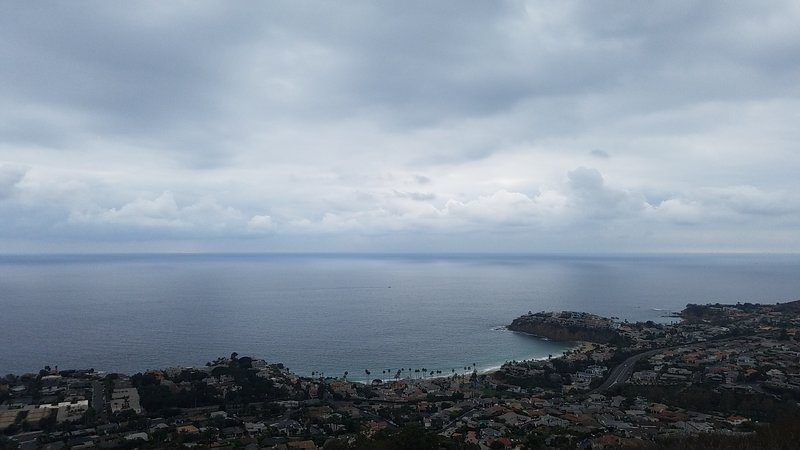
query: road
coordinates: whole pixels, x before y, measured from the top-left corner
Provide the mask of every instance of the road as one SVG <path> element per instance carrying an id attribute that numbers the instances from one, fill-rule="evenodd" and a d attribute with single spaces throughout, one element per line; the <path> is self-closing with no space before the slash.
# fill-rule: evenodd
<path id="1" fill-rule="evenodd" d="M 92 405 L 93 409 L 97 412 L 97 417 L 102 420 L 106 420 L 106 404 L 107 406 L 106 397 L 105 386 L 103 382 L 98 380 L 92 383 Z"/>
<path id="2" fill-rule="evenodd" d="M 692 345 L 705 345 L 722 341 L 727 341 L 741 338 L 744 336 L 728 336 L 726 337 L 714 338 L 703 341 L 685 343 L 672 346 L 659 348 L 643 352 L 632 356 L 628 358 L 612 370 L 610 374 L 603 384 L 589 393 L 602 393 L 611 388 L 626 381 L 630 376 L 636 363 L 643 358 L 652 356 L 660 352 L 679 348 Z M 751 336 L 757 336 L 763 333 L 755 333 Z"/>
<path id="3" fill-rule="evenodd" d="M 605 382 L 590 393 L 601 393 L 617 385 L 626 381 L 631 374 L 636 363 L 643 358 L 652 356 L 668 348 L 659 348 L 634 355 L 628 358 L 612 370 Z"/>

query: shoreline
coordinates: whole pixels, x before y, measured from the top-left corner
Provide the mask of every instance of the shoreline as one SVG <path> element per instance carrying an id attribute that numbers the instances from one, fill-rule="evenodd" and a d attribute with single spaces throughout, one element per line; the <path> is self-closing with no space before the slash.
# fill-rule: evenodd
<path id="1" fill-rule="evenodd" d="M 587 341 L 564 341 L 576 344 L 564 351 L 570 354 L 561 353 L 550 358 L 546 356 L 529 357 L 517 360 L 508 360 L 500 364 L 482 368 L 476 368 L 477 376 L 488 376 L 501 370 L 502 366 L 512 361 L 546 361 L 552 359 L 565 358 L 575 353 L 581 353 L 593 349 L 595 344 Z M 384 383 L 399 381 L 420 381 L 451 378 L 455 376 L 469 376 L 473 373 L 470 371 L 466 373 L 458 373 L 439 374 L 431 376 L 415 378 L 411 377 L 391 378 L 386 379 L 382 378 L 376 378 L 372 380 L 352 380 L 348 379 L 345 381 L 364 384 L 369 384 L 376 379 Z M 555 342 L 561 342 L 552 340 L 539 336 L 535 337 L 549 340 Z M 341 379 L 336 377 L 325 377 L 328 379 Z M 301 375 L 297 376 L 308 378 L 315 378 Z M 526 335 L 535 336 L 527 333 L 521 333 Z"/>
<path id="2" fill-rule="evenodd" d="M 381 377 L 382 373 L 375 377 L 363 377 L 363 372 L 356 374 L 349 374 L 356 378 L 345 378 L 341 375 L 343 371 L 337 376 L 326 375 L 324 379 L 337 380 L 345 380 L 358 383 L 368 384 L 377 379 L 386 382 L 405 380 L 422 380 L 451 378 L 456 375 L 465 376 L 471 375 L 474 369 L 478 375 L 490 375 L 500 370 L 502 366 L 512 361 L 542 361 L 550 359 L 546 356 L 542 356 L 536 355 L 528 355 L 521 358 L 513 358 L 502 361 L 492 362 L 482 366 L 472 367 L 465 371 L 458 369 L 454 372 L 442 370 L 440 374 L 416 377 L 407 375 L 409 372 L 404 371 L 400 378 L 387 378 Z M 152 371 L 160 371 L 171 368 L 184 369 L 205 370 L 213 359 L 205 363 L 191 364 L 176 364 L 132 370 L 112 370 L 101 367 L 89 365 L 82 367 L 65 368 L 60 370 L 73 370 L 78 371 L 91 370 L 96 373 L 107 374 L 133 375 L 137 373 L 146 373 Z M 589 343 L 581 341 L 561 341 L 538 335 L 521 331 L 510 330 L 506 325 L 490 328 L 494 330 L 501 330 L 534 338 L 538 341 L 560 344 L 573 344 L 564 347 L 558 354 L 553 354 L 552 359 L 566 357 L 565 352 L 574 352 L 585 348 Z M 319 379 L 318 375 L 296 372 L 289 368 L 290 373 L 300 378 Z M 270 364 L 279 364 L 286 366 L 284 362 L 278 361 L 270 362 L 270 359 L 258 356 L 252 358 L 266 361 Z M 20 372 L 15 375 L 37 374 L 38 370 Z M 432 369 L 429 373 L 438 369 Z M 58 363 L 55 367 L 62 365 Z"/>
<path id="3" fill-rule="evenodd" d="M 574 342 L 576 345 L 565 351 L 571 353 L 582 352 L 593 349 L 594 344 L 587 341 L 563 341 L 566 342 Z M 527 358 L 515 361 L 545 361 L 553 359 L 564 358 L 570 356 L 563 353 L 558 355 L 553 355 L 553 358 L 545 357 L 539 357 Z M 479 375 L 486 375 L 494 373 L 500 370 L 502 366 L 511 361 L 507 361 L 498 366 L 493 366 L 478 372 Z M 560 341 L 552 341 L 556 343 Z"/>
<path id="4" fill-rule="evenodd" d="M 384 378 L 380 376 L 363 378 L 363 372 L 356 378 L 325 375 L 325 380 L 339 380 L 364 384 L 368 384 L 377 379 L 383 382 L 404 381 L 419 381 L 451 378 L 455 376 L 470 376 L 475 370 L 479 376 L 490 375 L 499 371 L 506 364 L 512 361 L 542 361 L 549 360 L 548 356 L 532 355 L 517 359 L 508 359 L 501 362 L 491 363 L 487 366 L 469 367 L 468 371 L 458 370 L 454 373 L 444 371 L 440 374 L 416 377 L 406 375 L 410 372 L 404 371 L 400 378 Z M 91 370 L 99 374 L 108 374 L 133 375 L 137 373 L 145 373 L 153 371 L 160 371 L 172 368 L 183 369 L 205 370 L 210 367 L 206 364 L 198 364 L 196 365 L 169 365 L 162 367 L 152 367 L 128 372 L 124 371 L 108 370 L 101 367 L 88 367 L 62 368 L 61 371 L 76 371 Z M 583 349 L 591 343 L 579 341 L 558 341 L 528 333 L 509 330 L 513 333 L 518 333 L 545 341 L 557 343 L 561 342 L 575 344 L 567 347 L 558 354 L 553 354 L 552 359 L 567 357 L 564 352 L 575 352 Z M 321 377 L 295 372 L 289 367 L 289 372 L 298 377 L 308 379 L 317 379 Z M 285 364 L 279 361 L 272 362 L 268 359 L 253 355 L 253 359 L 259 359 L 265 361 L 269 364 Z M 38 371 L 26 371 L 15 374 L 19 376 L 38 373 Z"/>
<path id="5" fill-rule="evenodd" d="M 420 380 L 443 379 L 450 378 L 456 375 L 465 376 L 470 376 L 473 370 L 471 369 L 465 372 L 457 369 L 455 373 L 442 370 L 442 374 L 415 377 L 404 375 L 399 378 L 385 378 L 381 377 L 382 373 L 377 376 L 364 378 L 362 370 L 359 374 L 350 374 L 346 381 L 364 384 L 369 384 L 375 380 L 380 380 L 383 382 L 388 382 L 406 380 Z M 508 329 L 506 325 L 491 327 L 492 330 L 500 330 L 532 337 L 539 341 L 555 343 L 573 344 L 565 348 L 559 353 L 553 355 L 552 359 L 565 357 L 564 352 L 574 352 L 584 348 L 592 344 L 585 341 L 561 341 L 533 334 Z M 535 360 L 540 361 L 549 360 L 548 356 L 527 356 L 517 359 L 508 359 L 501 362 L 488 363 L 489 365 L 474 367 L 479 375 L 489 375 L 500 370 L 503 365 L 511 361 L 528 361 Z M 314 376 L 292 372 L 299 377 L 313 379 L 318 379 L 318 376 Z M 343 376 L 330 376 L 326 375 L 324 379 L 340 380 L 344 380 Z M 403 374 L 408 373 L 404 370 Z"/>

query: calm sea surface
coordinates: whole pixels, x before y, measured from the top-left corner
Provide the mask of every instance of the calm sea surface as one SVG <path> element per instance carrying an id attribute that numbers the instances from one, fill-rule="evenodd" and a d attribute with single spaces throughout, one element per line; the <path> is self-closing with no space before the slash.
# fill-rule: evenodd
<path id="1" fill-rule="evenodd" d="M 66 368 L 93 367 L 99 370 L 133 372 L 151 368 L 198 365 L 234 351 L 286 364 L 291 370 L 305 375 L 317 370 L 336 377 L 349 370 L 351 378 L 364 378 L 366 369 L 379 378 L 385 369 L 424 368 L 448 373 L 475 364 L 481 370 L 511 360 L 559 354 L 571 345 L 543 340 L 506 331 L 502 327 L 529 310 L 579 310 L 631 320 L 661 320 L 668 311 L 679 311 L 687 303 L 726 302 L 774 302 L 800 299 L 800 256 L 749 255 L 701 256 L 532 256 L 164 255 L 111 256 L 0 256 L 0 373 L 35 371 L 47 364 Z"/>

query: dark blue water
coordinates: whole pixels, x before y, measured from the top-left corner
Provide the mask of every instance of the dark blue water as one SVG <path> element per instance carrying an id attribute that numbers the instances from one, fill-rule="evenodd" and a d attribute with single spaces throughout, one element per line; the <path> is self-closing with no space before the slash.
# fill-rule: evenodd
<path id="1" fill-rule="evenodd" d="M 387 369 L 424 368 L 449 372 L 474 363 L 482 369 L 510 360 L 559 354 L 568 344 L 545 341 L 499 329 L 529 310 L 580 310 L 632 320 L 659 320 L 668 311 L 679 311 L 686 303 L 727 302 L 773 302 L 800 299 L 800 257 L 760 255 L 617 256 L 415 256 L 170 255 L 118 256 L 0 256 L 0 374 L 38 370 L 46 364 L 63 368 L 92 367 L 101 370 L 132 372 L 158 367 L 197 365 L 234 351 L 283 363 L 302 375 L 317 370 L 336 376 L 347 370 L 357 378 L 368 368 L 374 377 Z"/>

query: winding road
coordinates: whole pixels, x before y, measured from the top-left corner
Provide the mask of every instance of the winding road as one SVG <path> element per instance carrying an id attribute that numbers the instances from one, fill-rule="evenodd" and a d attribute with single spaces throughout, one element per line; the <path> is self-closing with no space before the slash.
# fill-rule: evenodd
<path id="1" fill-rule="evenodd" d="M 626 381 L 630 376 L 636 363 L 643 358 L 652 356 L 671 347 L 667 347 L 647 351 L 631 356 L 613 369 L 608 377 L 602 385 L 590 392 L 591 393 L 601 393 L 617 385 Z"/>
<path id="2" fill-rule="evenodd" d="M 679 348 L 691 345 L 705 345 L 717 342 L 739 339 L 746 336 L 724 336 L 726 337 L 714 338 L 703 341 L 699 341 L 680 344 L 672 346 L 654 349 L 633 355 L 614 368 L 603 384 L 597 388 L 589 392 L 591 394 L 604 392 L 619 384 L 623 383 L 630 377 L 636 363 L 643 358 L 652 356 L 660 352 Z M 750 336 L 757 336 L 763 333 L 754 333 Z"/>

